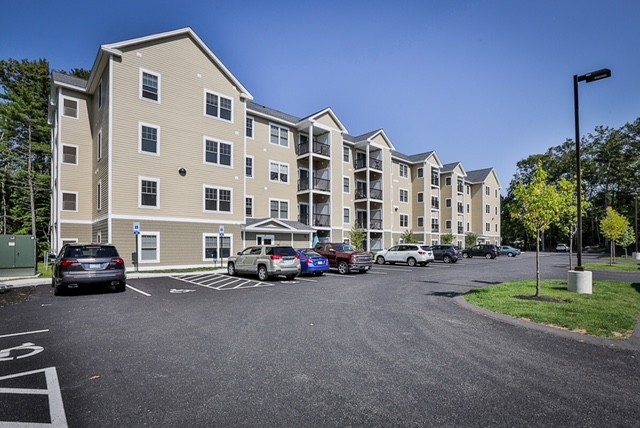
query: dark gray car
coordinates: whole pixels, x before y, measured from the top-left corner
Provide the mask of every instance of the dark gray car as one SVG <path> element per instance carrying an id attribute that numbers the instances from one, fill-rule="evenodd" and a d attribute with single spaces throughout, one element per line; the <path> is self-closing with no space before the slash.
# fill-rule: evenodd
<path id="1" fill-rule="evenodd" d="M 430 247 L 424 246 L 421 248 L 429 248 L 433 251 L 434 259 L 436 260 L 440 260 L 446 263 L 456 263 L 461 256 L 459 251 L 452 245 L 441 244 L 439 245 L 434 245 Z"/>
<path id="2" fill-rule="evenodd" d="M 55 260 L 53 266 L 52 285 L 55 289 L 53 294 L 58 295 L 70 288 L 77 288 L 84 285 L 113 285 L 116 291 L 125 291 L 126 283 L 126 269 L 124 261 L 120 256 L 115 246 L 108 244 L 84 244 L 72 243 L 63 246 Z"/>

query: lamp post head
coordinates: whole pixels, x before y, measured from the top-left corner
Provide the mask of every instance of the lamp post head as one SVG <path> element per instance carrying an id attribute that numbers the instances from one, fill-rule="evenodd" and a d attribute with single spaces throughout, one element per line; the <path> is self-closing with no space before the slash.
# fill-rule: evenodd
<path id="1" fill-rule="evenodd" d="M 591 82 L 604 79 L 612 76 L 611 69 L 605 68 L 603 69 L 597 70 L 580 76 L 576 76 L 577 81 L 584 81 L 588 83 Z"/>

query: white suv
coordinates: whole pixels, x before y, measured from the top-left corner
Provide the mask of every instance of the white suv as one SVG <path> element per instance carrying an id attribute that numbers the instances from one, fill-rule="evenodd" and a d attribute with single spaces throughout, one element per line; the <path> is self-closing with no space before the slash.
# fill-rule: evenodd
<path id="1" fill-rule="evenodd" d="M 375 256 L 376 263 L 381 264 L 389 263 L 393 264 L 397 262 L 402 263 L 406 263 L 410 266 L 417 266 L 415 265 L 425 266 L 430 262 L 434 261 L 434 256 L 433 251 L 424 249 L 416 244 L 402 244 L 391 247 L 387 250 L 378 251 Z"/>
<path id="2" fill-rule="evenodd" d="M 257 246 L 249 247 L 238 253 L 234 256 L 228 258 L 227 270 L 229 275 L 244 274 L 257 274 L 260 281 L 265 281 L 272 277 L 279 275 L 283 275 L 288 279 L 292 279 L 299 275 L 301 269 L 299 256 L 293 247 L 287 246 L 267 245 L 269 246 Z"/>

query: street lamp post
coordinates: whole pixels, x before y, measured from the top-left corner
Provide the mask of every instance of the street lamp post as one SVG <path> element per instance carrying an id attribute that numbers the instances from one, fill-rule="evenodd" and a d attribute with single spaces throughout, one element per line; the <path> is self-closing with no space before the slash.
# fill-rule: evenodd
<path id="1" fill-rule="evenodd" d="M 580 142 L 579 119 L 578 86 L 578 82 L 583 81 L 588 83 L 610 77 L 611 73 L 611 69 L 602 69 L 582 75 L 573 75 L 574 101 L 575 127 L 576 161 L 576 175 L 577 209 L 577 228 L 576 232 L 577 254 L 577 264 L 574 269 L 577 271 L 584 271 L 582 264 L 582 205 L 581 182 L 581 165 Z"/>

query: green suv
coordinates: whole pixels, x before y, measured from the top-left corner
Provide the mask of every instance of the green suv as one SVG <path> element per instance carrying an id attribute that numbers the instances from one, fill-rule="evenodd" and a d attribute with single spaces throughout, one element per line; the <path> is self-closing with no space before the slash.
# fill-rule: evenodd
<path id="1" fill-rule="evenodd" d="M 234 256 L 228 258 L 227 270 L 229 275 L 246 274 L 257 275 L 260 281 L 265 281 L 280 274 L 290 280 L 300 274 L 300 258 L 296 251 L 290 246 L 267 245 L 265 246 L 255 246 L 249 247 L 238 253 Z"/>

